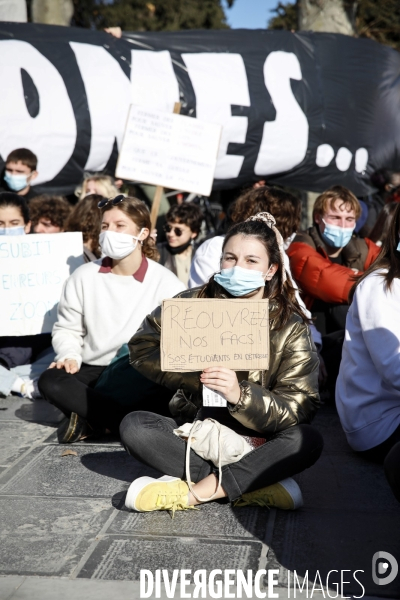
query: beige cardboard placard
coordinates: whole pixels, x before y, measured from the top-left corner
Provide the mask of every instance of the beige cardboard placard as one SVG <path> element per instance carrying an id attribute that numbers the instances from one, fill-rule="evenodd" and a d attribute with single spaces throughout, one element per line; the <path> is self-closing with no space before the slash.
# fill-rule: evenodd
<path id="1" fill-rule="evenodd" d="M 162 301 L 161 353 L 161 370 L 178 372 L 201 371 L 208 366 L 223 366 L 232 370 L 243 371 L 265 369 L 269 366 L 269 300 L 215 299 L 193 299 L 177 298 Z"/>

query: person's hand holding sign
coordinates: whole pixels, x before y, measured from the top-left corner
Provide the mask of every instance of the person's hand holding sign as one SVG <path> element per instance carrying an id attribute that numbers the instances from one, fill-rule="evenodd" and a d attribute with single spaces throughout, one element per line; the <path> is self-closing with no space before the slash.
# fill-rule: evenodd
<path id="1" fill-rule="evenodd" d="M 240 389 L 237 377 L 235 371 L 224 367 L 214 366 L 216 367 L 208 367 L 204 369 L 200 377 L 201 383 L 222 395 L 229 404 L 237 404 L 240 398 Z"/>
<path id="2" fill-rule="evenodd" d="M 65 369 L 66 372 L 72 374 L 76 373 L 80 370 L 77 361 L 73 359 L 65 359 L 64 361 L 52 362 L 49 367 L 49 369 L 55 368 L 60 369 Z"/>

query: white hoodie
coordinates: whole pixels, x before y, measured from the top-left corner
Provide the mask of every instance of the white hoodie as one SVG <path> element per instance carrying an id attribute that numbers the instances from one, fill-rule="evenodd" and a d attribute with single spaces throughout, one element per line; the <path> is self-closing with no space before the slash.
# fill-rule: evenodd
<path id="1" fill-rule="evenodd" d="M 336 387 L 336 403 L 341 423 L 350 445 L 354 450 L 361 451 L 375 447 L 387 439 L 400 424 L 400 279 L 394 279 L 390 292 L 386 288 L 385 281 L 381 274 L 386 271 L 378 271 L 371 274 L 358 286 L 347 316 L 345 341 L 343 348 L 342 360 Z"/>

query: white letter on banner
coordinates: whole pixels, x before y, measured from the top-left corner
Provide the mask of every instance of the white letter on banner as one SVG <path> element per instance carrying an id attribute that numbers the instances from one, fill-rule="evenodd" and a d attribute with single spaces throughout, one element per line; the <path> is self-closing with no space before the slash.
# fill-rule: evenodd
<path id="1" fill-rule="evenodd" d="M 302 74 L 298 59 L 295 54 L 281 51 L 269 53 L 264 65 L 264 74 L 265 84 L 276 110 L 276 120 L 265 123 L 260 149 L 254 170 L 257 175 L 268 175 L 286 171 L 292 169 L 304 159 L 307 151 L 309 126 L 305 115 L 294 97 L 290 83 L 291 79 L 302 80 Z"/>
<path id="2" fill-rule="evenodd" d="M 238 54 L 216 53 L 201 53 L 197 54 L 181 54 L 188 68 L 189 74 L 196 96 L 196 114 L 198 119 L 219 124 L 223 126 L 215 174 L 215 178 L 224 179 L 237 178 L 244 160 L 244 156 L 227 155 L 228 144 L 232 142 L 244 144 L 248 125 L 248 118 L 243 116 L 232 116 L 231 105 L 250 106 L 250 100 L 247 77 L 242 56 Z"/>
<path id="3" fill-rule="evenodd" d="M 174 103 L 179 101 L 179 86 L 173 68 L 169 51 L 162 51 L 158 52 L 143 50 L 132 50 L 131 79 L 131 103 L 167 112 L 173 113 Z"/>
<path id="4" fill-rule="evenodd" d="M 119 149 L 121 146 L 130 103 L 130 82 L 117 61 L 103 47 L 84 43 L 70 42 L 71 47 L 75 54 L 84 84 L 91 118 L 91 141 L 90 152 L 84 169 L 99 171 L 105 167 L 111 154 L 116 137 Z"/>
<path id="5" fill-rule="evenodd" d="M 37 155 L 39 176 L 34 181 L 34 185 L 52 180 L 61 171 L 72 155 L 76 142 L 77 128 L 74 114 L 64 81 L 55 66 L 35 48 L 27 42 L 15 40 L 1 40 L 0 45 L 0 79 L 3 83 L 0 99 L 0 152 L 3 159 L 13 150 L 24 147 L 29 149 Z M 37 89 L 39 97 L 39 114 L 33 119 L 29 114 L 25 101 L 20 69 L 25 70 L 31 77 Z"/>

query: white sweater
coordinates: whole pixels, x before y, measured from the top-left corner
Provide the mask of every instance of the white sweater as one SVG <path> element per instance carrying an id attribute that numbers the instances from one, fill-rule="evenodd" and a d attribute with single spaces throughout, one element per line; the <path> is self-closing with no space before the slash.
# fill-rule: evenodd
<path id="1" fill-rule="evenodd" d="M 128 342 L 132 335 L 136 332 L 144 318 L 159 305 L 163 299 L 171 298 L 186 288 L 172 272 L 148 258 L 148 268 L 142 283 L 138 281 L 132 276 L 123 276 L 99 272 L 101 260 L 88 263 L 76 269 L 65 283 L 58 308 L 58 319 L 54 326 L 52 342 L 56 355 L 56 360 L 75 359 L 80 366 L 82 362 L 92 365 L 104 366 L 109 364 L 123 344 Z"/>
<path id="2" fill-rule="evenodd" d="M 400 424 L 400 279 L 394 279 L 390 293 L 385 289 L 385 279 L 376 271 L 369 276 L 358 286 L 347 316 L 346 332 L 340 369 L 336 387 L 336 404 L 340 419 L 350 445 L 354 450 L 361 451 L 375 447 L 387 439 Z"/>

